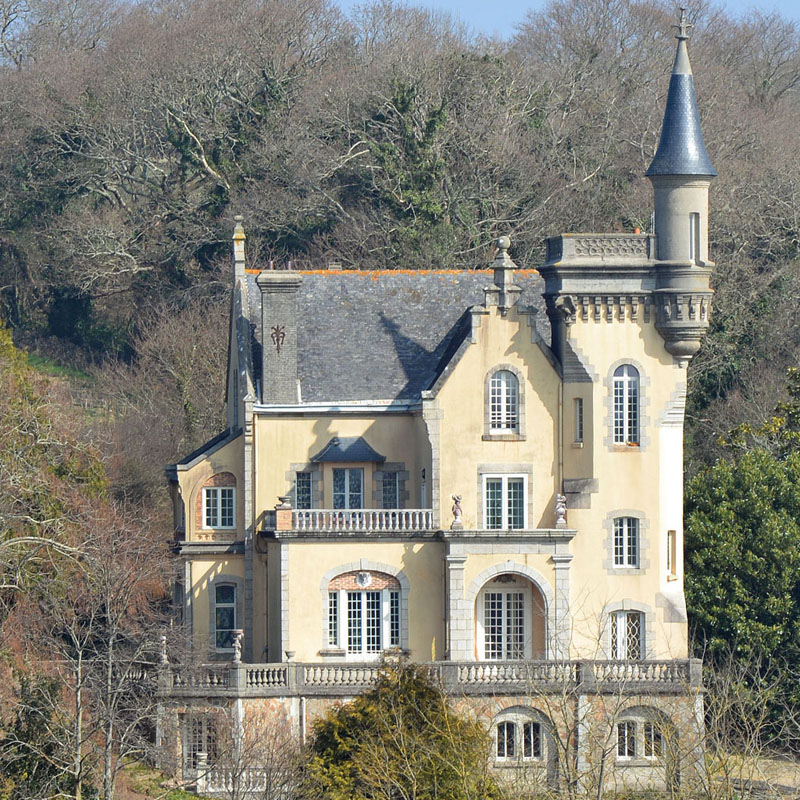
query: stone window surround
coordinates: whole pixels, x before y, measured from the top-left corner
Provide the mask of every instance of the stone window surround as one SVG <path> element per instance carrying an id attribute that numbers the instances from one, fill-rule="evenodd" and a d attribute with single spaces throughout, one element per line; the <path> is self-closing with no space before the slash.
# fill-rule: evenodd
<path id="1" fill-rule="evenodd" d="M 484 432 L 481 440 L 488 441 L 526 441 L 525 388 L 525 382 L 523 374 L 518 367 L 509 363 L 501 363 L 493 366 L 486 374 L 484 378 Z M 491 429 L 491 380 L 494 374 L 501 371 L 509 371 L 517 378 L 518 390 L 518 426 L 516 431 L 499 432 Z"/>
<path id="2" fill-rule="evenodd" d="M 648 533 L 651 524 L 642 511 L 634 509 L 616 509 L 607 513 L 603 523 L 605 534 L 603 542 L 603 549 L 607 556 L 601 564 L 608 574 L 622 577 L 642 575 L 650 568 L 650 561 L 647 555 L 650 545 Z M 614 521 L 622 517 L 631 517 L 639 520 L 638 567 L 622 566 L 614 565 Z"/>
<path id="3" fill-rule="evenodd" d="M 493 759 L 496 767 L 517 767 L 524 763 L 527 766 L 545 768 L 555 755 L 553 751 L 552 733 L 554 726 L 545 713 L 533 707 L 514 705 L 499 711 L 492 720 L 490 727 Z M 510 722 L 518 726 L 528 722 L 538 723 L 541 727 L 541 739 L 542 754 L 540 758 L 524 758 L 520 744 L 521 736 L 518 736 L 518 751 L 513 758 L 497 758 L 497 738 L 498 726 L 505 722 Z"/>
<path id="4" fill-rule="evenodd" d="M 320 464 L 308 462 L 290 463 L 289 469 L 285 474 L 286 483 L 290 486 L 290 493 L 292 507 L 296 509 L 296 474 L 299 472 L 306 472 L 311 474 L 311 509 L 320 508 L 323 497 L 323 472 Z"/>
<path id="5" fill-rule="evenodd" d="M 372 474 L 372 494 L 373 508 L 379 509 L 383 509 L 383 477 L 385 473 L 394 473 L 397 475 L 399 508 L 407 508 L 407 502 L 410 498 L 410 493 L 407 488 L 408 483 L 410 480 L 410 473 L 406 470 L 406 466 L 404 462 L 386 462 L 377 465 Z"/>
<path id="6" fill-rule="evenodd" d="M 541 573 L 531 567 L 509 560 L 492 566 L 482 571 L 471 583 L 465 594 L 466 605 L 471 609 L 472 623 L 468 631 L 469 641 L 469 652 L 476 653 L 477 608 L 476 604 L 478 596 L 483 589 L 485 585 L 500 575 L 507 574 L 513 574 L 521 576 L 530 581 L 540 592 L 544 605 L 545 635 L 545 659 L 552 658 L 556 645 L 554 639 L 556 635 L 555 600 L 553 590 Z"/>
<path id="7" fill-rule="evenodd" d="M 395 578 L 400 583 L 400 650 L 409 651 L 409 634 L 408 603 L 410 583 L 403 570 L 391 565 L 363 558 L 358 561 L 339 565 L 326 571 L 322 577 L 320 584 L 321 600 L 321 638 L 322 646 L 318 654 L 325 660 L 334 659 L 338 661 L 346 656 L 346 651 L 331 648 L 328 644 L 329 598 L 329 585 L 333 580 L 341 575 L 351 572 L 377 572 L 386 574 Z"/>
<path id="8" fill-rule="evenodd" d="M 209 637 L 208 644 L 211 658 L 215 660 L 228 660 L 233 653 L 233 648 L 217 649 L 215 645 L 216 637 L 216 585 L 233 585 L 235 589 L 237 627 L 242 628 L 242 621 L 244 617 L 244 578 L 231 574 L 221 573 L 213 577 L 208 583 L 209 611 Z"/>
<path id="9" fill-rule="evenodd" d="M 497 476 L 498 477 L 518 476 L 526 478 L 525 485 L 525 520 L 527 526 L 534 519 L 533 514 L 532 490 L 533 470 L 533 464 L 493 463 L 478 464 L 477 473 L 477 510 L 476 517 L 478 530 L 492 530 L 486 528 L 484 517 L 485 500 L 484 493 L 484 478 Z"/>
<path id="10" fill-rule="evenodd" d="M 607 604 L 603 610 L 601 620 L 602 630 L 601 649 L 607 659 L 618 660 L 612 652 L 611 647 L 611 615 L 618 612 L 626 612 L 633 611 L 641 613 L 644 618 L 644 624 L 641 632 L 643 637 L 642 648 L 642 660 L 653 660 L 655 651 L 655 616 L 651 606 L 628 598 Z"/>
<path id="11" fill-rule="evenodd" d="M 644 723 L 657 723 L 662 734 L 662 748 L 670 747 L 667 739 L 672 740 L 672 747 L 675 748 L 677 733 L 674 723 L 662 710 L 651 706 L 635 706 L 621 711 L 619 715 L 614 721 L 615 736 L 617 725 L 624 722 L 631 722 L 635 724 L 636 755 L 632 757 L 620 756 L 615 743 L 614 756 L 617 766 L 634 766 L 663 767 L 667 754 L 662 750 L 661 756 L 644 756 Z"/>
<path id="12" fill-rule="evenodd" d="M 651 423 L 650 417 L 645 413 L 650 403 L 650 399 L 648 390 L 651 384 L 642 364 L 633 358 L 623 358 L 615 361 L 610 365 L 607 375 L 603 380 L 603 385 L 606 389 L 603 401 L 605 413 L 603 443 L 610 452 L 644 452 L 650 444 L 649 427 Z M 626 365 L 633 366 L 639 373 L 639 395 L 638 399 L 639 423 L 639 441 L 638 446 L 614 443 L 614 373 L 620 367 Z"/>

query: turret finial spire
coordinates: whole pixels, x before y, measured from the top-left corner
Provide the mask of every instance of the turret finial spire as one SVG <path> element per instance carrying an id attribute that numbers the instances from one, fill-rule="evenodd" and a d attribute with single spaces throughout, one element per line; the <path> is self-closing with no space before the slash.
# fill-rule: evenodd
<path id="1" fill-rule="evenodd" d="M 694 27 L 693 24 L 688 22 L 686 15 L 687 9 L 684 7 L 680 7 L 680 15 L 679 24 L 672 26 L 678 29 L 676 37 L 679 40 L 684 40 L 688 39 L 688 28 Z"/>

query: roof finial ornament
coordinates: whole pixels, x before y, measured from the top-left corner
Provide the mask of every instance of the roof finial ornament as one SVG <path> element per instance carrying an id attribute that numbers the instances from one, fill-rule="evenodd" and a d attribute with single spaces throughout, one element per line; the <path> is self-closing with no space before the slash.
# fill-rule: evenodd
<path id="1" fill-rule="evenodd" d="M 688 39 L 688 29 L 689 29 L 695 26 L 687 20 L 686 16 L 687 8 L 685 7 L 680 7 L 680 15 L 679 24 L 672 26 L 678 29 L 676 37 L 679 40 L 684 40 Z"/>

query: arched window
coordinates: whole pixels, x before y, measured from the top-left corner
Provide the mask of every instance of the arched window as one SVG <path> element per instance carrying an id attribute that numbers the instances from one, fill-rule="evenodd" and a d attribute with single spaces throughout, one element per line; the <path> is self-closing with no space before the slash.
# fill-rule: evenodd
<path id="1" fill-rule="evenodd" d="M 613 438 L 614 444 L 638 445 L 640 441 L 639 398 L 639 374 L 637 369 L 629 364 L 623 364 L 615 370 L 613 378 Z"/>
<path id="2" fill-rule="evenodd" d="M 401 636 L 401 589 L 399 581 L 395 577 L 384 573 L 371 571 L 353 571 L 338 576 L 329 582 L 328 597 L 327 646 L 345 651 L 349 655 L 362 657 L 377 656 L 382 650 L 400 646 Z"/>
<path id="3" fill-rule="evenodd" d="M 495 762 L 503 766 L 521 765 L 521 762 L 532 762 L 544 766 L 556 753 L 548 746 L 552 728 L 550 722 L 536 709 L 519 706 L 502 710 L 495 719 L 492 727 L 493 753 Z"/>
<path id="4" fill-rule="evenodd" d="M 487 583 L 477 595 L 475 612 L 476 618 L 476 635 L 477 655 L 479 660 L 513 660 L 544 656 L 545 622 L 544 602 L 540 591 L 527 579 L 518 575 L 504 574 Z"/>
<path id="5" fill-rule="evenodd" d="M 662 761 L 668 756 L 668 747 L 674 747 L 675 729 L 667 717 L 654 708 L 638 707 L 623 711 L 616 724 L 616 738 L 617 742 L 616 757 L 618 761 L 643 760 L 653 763 Z"/>
<path id="6" fill-rule="evenodd" d="M 199 500 L 198 516 L 199 527 L 207 530 L 232 529 L 236 527 L 235 501 L 236 497 L 236 477 L 227 471 L 215 475 L 208 479 L 203 487 Z"/>
<path id="7" fill-rule="evenodd" d="M 489 402 L 490 432 L 497 433 L 518 432 L 520 420 L 519 382 L 515 374 L 508 370 L 498 370 L 491 375 L 489 390 Z"/>

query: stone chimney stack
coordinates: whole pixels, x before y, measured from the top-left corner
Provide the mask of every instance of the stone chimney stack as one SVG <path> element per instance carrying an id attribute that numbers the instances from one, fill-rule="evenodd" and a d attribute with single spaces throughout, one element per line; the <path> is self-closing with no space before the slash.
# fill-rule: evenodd
<path id="1" fill-rule="evenodd" d="M 485 288 L 485 307 L 497 306 L 502 315 L 506 314 L 509 308 L 517 303 L 521 289 L 514 284 L 514 270 L 518 268 L 507 252 L 510 246 L 510 237 L 501 235 L 496 242 L 497 251 L 492 266 L 494 273 L 494 280 L 493 284 Z"/>
<path id="2" fill-rule="evenodd" d="M 297 294 L 301 281 L 301 276 L 291 270 L 267 270 L 259 273 L 257 283 L 261 293 L 262 353 L 262 402 L 269 404 L 296 404 L 298 399 L 297 344 Z"/>
<path id="3" fill-rule="evenodd" d="M 233 236 L 234 286 L 238 280 L 244 280 L 245 272 L 245 242 L 246 238 L 242 223 L 244 218 L 240 215 L 235 215 L 234 220 L 235 224 Z"/>

